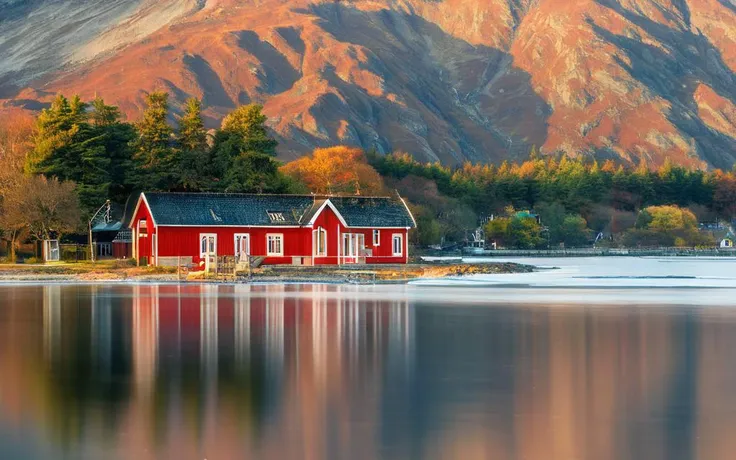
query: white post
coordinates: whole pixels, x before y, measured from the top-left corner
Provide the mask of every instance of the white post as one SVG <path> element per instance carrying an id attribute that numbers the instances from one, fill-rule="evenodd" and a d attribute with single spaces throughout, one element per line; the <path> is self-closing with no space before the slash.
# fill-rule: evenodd
<path id="1" fill-rule="evenodd" d="M 337 228 L 337 262 L 338 266 L 341 265 L 341 238 L 340 227 L 338 223 Z"/>

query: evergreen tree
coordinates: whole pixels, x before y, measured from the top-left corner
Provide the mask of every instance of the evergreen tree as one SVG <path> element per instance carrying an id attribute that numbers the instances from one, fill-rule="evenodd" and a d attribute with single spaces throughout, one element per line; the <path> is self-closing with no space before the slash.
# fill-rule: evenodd
<path id="1" fill-rule="evenodd" d="M 208 173 L 206 156 L 208 151 L 207 134 L 201 114 L 201 102 L 193 98 L 187 101 L 184 113 L 179 120 L 179 126 L 177 132 L 177 147 L 179 151 L 179 164 L 177 169 L 176 188 L 181 190 L 194 191 L 203 189 L 206 185 L 206 181 Z"/>
<path id="2" fill-rule="evenodd" d="M 93 124 L 97 146 L 102 148 L 108 161 L 106 168 L 108 186 L 104 199 L 97 199 L 96 206 L 110 198 L 113 202 L 124 203 L 134 187 L 134 181 L 135 175 L 133 159 L 133 147 L 137 134 L 134 126 L 121 120 L 121 113 L 117 106 L 107 105 L 102 98 L 96 98 L 91 105 L 94 109 L 90 116 Z"/>
<path id="3" fill-rule="evenodd" d="M 168 190 L 174 182 L 174 174 L 177 164 L 175 152 L 172 145 L 172 129 L 167 122 L 169 110 L 168 93 L 162 92 L 152 92 L 146 98 L 147 107 L 142 118 L 137 124 L 138 137 L 135 147 L 134 157 L 136 162 L 138 176 L 136 182 L 137 186 L 146 190 Z"/>
<path id="4" fill-rule="evenodd" d="M 90 116 L 90 118 L 93 124 L 98 127 L 104 127 L 113 125 L 119 123 L 121 116 L 120 109 L 116 106 L 107 105 L 101 97 L 97 97 L 91 104 L 94 110 Z"/>
<path id="5" fill-rule="evenodd" d="M 238 108 L 223 120 L 221 129 L 215 134 L 214 143 L 212 150 L 212 167 L 216 179 L 222 179 L 235 159 L 244 152 L 254 152 L 274 156 L 277 142 L 269 136 L 265 126 L 267 118 L 261 113 L 262 107 L 258 105 L 246 105 Z"/>
<path id="6" fill-rule="evenodd" d="M 122 203 L 130 192 L 131 162 L 131 143 L 135 138 L 135 130 L 131 125 L 119 122 L 120 112 L 116 106 L 107 106 L 100 97 L 92 103 L 93 111 L 88 113 L 89 106 L 76 96 L 70 100 L 59 94 L 49 109 L 44 110 L 39 116 L 36 123 L 35 147 L 26 164 L 27 172 L 76 183 L 80 202 L 84 211 L 89 212 L 97 208 L 108 198 Z"/>
<path id="7" fill-rule="evenodd" d="M 233 162 L 231 167 L 227 172 L 223 181 L 224 191 L 235 193 L 284 193 L 288 192 L 289 183 L 279 170 L 279 163 L 270 156 L 265 154 L 254 152 L 245 152 L 237 157 Z"/>
<path id="8" fill-rule="evenodd" d="M 65 96 L 59 94 L 48 109 L 43 109 L 36 122 L 36 135 L 34 139 L 34 149 L 28 157 L 26 163 L 26 172 L 33 174 L 38 174 L 42 173 L 59 177 L 65 177 L 68 173 L 69 163 L 73 163 L 75 159 L 71 154 L 71 148 L 79 139 L 79 135 L 86 127 L 86 107 L 76 96 L 71 103 Z"/>
<path id="9" fill-rule="evenodd" d="M 277 141 L 269 136 L 265 123 L 267 119 L 261 112 L 263 108 L 259 105 L 249 105 L 238 108 L 224 119 L 220 130 L 215 134 L 214 143 L 211 153 L 211 166 L 216 188 L 229 191 L 275 192 L 284 189 L 286 181 L 284 177 L 278 170 L 278 164 L 274 159 Z"/>
<path id="10" fill-rule="evenodd" d="M 265 125 L 267 118 L 262 112 L 263 106 L 255 104 L 239 107 L 225 118 L 222 123 L 222 132 L 231 135 L 237 136 L 242 141 L 241 151 L 250 151 L 275 156 L 276 154 L 277 141 L 270 137 Z"/>

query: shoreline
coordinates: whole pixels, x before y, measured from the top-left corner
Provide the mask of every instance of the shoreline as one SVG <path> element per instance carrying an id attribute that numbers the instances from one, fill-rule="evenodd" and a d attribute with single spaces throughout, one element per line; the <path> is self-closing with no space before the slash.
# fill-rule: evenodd
<path id="1" fill-rule="evenodd" d="M 530 273 L 540 269 L 531 265 L 503 262 L 489 262 L 485 263 L 436 264 L 428 263 L 403 265 L 334 267 L 321 266 L 317 267 L 272 266 L 254 269 L 250 276 L 241 273 L 237 276 L 229 275 L 206 275 L 202 272 L 195 272 L 186 276 L 177 274 L 176 269 L 157 267 L 120 267 L 109 264 L 63 264 L 27 266 L 21 265 L 0 265 L 0 284 L 83 283 L 97 284 L 102 283 L 203 283 L 226 284 L 273 284 L 280 283 L 297 284 L 302 283 L 367 285 L 376 284 L 406 284 L 415 280 L 439 279 L 449 277 L 460 277 L 478 274 L 501 274 Z"/>

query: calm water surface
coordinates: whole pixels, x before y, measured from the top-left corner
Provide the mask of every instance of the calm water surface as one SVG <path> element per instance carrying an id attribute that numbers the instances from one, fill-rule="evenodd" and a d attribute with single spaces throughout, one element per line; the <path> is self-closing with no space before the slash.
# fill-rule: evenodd
<path id="1" fill-rule="evenodd" d="M 561 459 L 731 460 L 736 456 L 736 293 L 726 280 L 736 277 L 736 262 L 695 262 L 690 266 L 671 265 L 628 278 L 608 269 L 585 285 L 569 285 L 582 273 L 590 273 L 589 263 L 572 260 L 555 273 L 464 280 L 464 284 L 365 287 L 306 285 L 239 286 L 161 285 L 0 285 L 0 459 L 375 459 Z M 672 285 L 673 276 L 688 280 L 697 280 L 687 287 Z M 709 278 L 722 280 L 707 288 Z"/>

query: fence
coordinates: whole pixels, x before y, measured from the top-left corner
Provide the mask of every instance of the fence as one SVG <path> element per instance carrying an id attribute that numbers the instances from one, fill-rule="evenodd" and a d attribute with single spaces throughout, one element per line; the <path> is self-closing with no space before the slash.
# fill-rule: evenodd
<path id="1" fill-rule="evenodd" d="M 79 262 L 86 261 L 90 260 L 90 253 L 89 246 L 85 245 L 77 244 L 59 244 L 60 253 L 60 257 L 61 261 L 68 262 Z"/>

